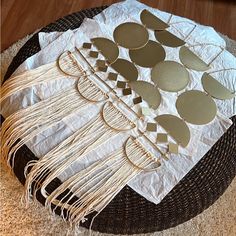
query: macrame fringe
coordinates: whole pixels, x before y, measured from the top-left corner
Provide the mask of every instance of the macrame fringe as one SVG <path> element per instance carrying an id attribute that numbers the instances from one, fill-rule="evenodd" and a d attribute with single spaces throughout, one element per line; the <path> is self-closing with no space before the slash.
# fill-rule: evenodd
<path id="1" fill-rule="evenodd" d="M 94 163 L 88 167 L 70 177 L 51 193 L 47 193 L 47 187 L 54 178 L 64 171 L 64 169 L 57 165 L 51 176 L 51 168 L 50 170 L 50 177 L 47 176 L 37 187 L 32 189 L 34 192 L 41 191 L 41 193 L 46 199 L 45 205 L 52 214 L 55 214 L 55 209 L 59 207 L 61 211 L 61 216 L 65 221 L 69 221 L 72 227 L 75 228 L 79 226 L 79 224 L 85 220 L 87 215 L 95 211 L 100 212 L 116 195 L 134 176 L 142 171 L 129 163 L 124 157 L 125 153 L 123 147 L 114 151 L 107 157 Z M 132 158 L 137 166 L 145 168 L 153 164 L 152 160 L 148 156 L 147 152 L 145 152 L 143 148 L 138 148 L 136 143 L 128 143 L 128 148 L 132 150 Z M 41 172 L 44 171 L 35 167 L 40 164 L 41 160 L 39 160 L 32 169 L 27 177 L 26 194 L 26 202 L 32 193 L 31 184 L 34 181 L 38 180 L 36 176 L 33 181 L 31 173 L 36 170 Z M 39 173 L 34 173 L 34 176 L 41 174 Z M 73 164 L 66 161 L 67 165 Z M 72 157 L 70 161 L 75 161 Z M 65 163 L 61 163 L 62 167 Z M 60 198 L 64 193 L 64 197 Z M 70 190 L 65 194 L 68 189 Z M 53 162 L 57 163 L 56 160 Z"/>
<path id="2" fill-rule="evenodd" d="M 86 106 L 90 104 L 88 101 L 80 97 L 77 90 L 73 88 L 71 88 L 49 98 L 24 109 L 20 110 L 6 118 L 2 126 L 2 154 L 4 158 L 8 160 L 8 164 L 10 164 L 11 157 L 13 160 L 16 152 L 19 148 L 30 140 L 37 135 L 59 122 L 65 117 Z"/>
<path id="3" fill-rule="evenodd" d="M 43 65 L 35 69 L 24 72 L 18 75 L 7 80 L 1 88 L 1 94 L 0 103 L 13 94 L 27 88 L 46 82 L 53 80 L 64 78 L 65 78 L 66 75 L 58 68 L 57 63 L 58 62 L 54 62 L 44 65 Z"/>
<path id="4" fill-rule="evenodd" d="M 125 127 L 129 126 L 129 121 L 125 118 L 118 115 L 114 116 L 114 114 L 117 114 L 117 109 L 113 105 L 109 104 L 106 108 L 105 112 L 107 113 L 106 118 L 106 123 L 104 122 L 102 114 L 103 114 L 104 110 L 99 115 L 94 118 L 88 123 L 53 149 L 44 156 L 37 161 L 33 161 L 28 164 L 25 169 L 26 181 L 25 185 L 27 190 L 26 199 L 34 198 L 36 197 L 31 195 L 31 190 L 33 187 L 33 193 L 36 193 L 40 187 L 40 183 L 46 178 L 48 183 L 49 183 L 55 178 L 66 170 L 73 162 L 77 160 L 90 151 L 94 149 L 112 137 Z M 111 124 L 116 127 L 116 129 L 109 127 L 107 123 Z M 27 174 L 29 168 L 32 168 L 28 175 Z M 33 186 L 36 181 L 38 183 Z M 48 170 L 51 170 L 49 175 Z"/>

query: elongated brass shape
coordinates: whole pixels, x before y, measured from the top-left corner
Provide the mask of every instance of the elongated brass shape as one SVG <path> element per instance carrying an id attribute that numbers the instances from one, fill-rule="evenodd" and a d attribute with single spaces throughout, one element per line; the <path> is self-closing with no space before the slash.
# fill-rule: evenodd
<path id="1" fill-rule="evenodd" d="M 151 108 L 156 109 L 158 108 L 161 102 L 161 95 L 158 89 L 151 84 L 147 82 L 143 81 L 135 81 L 129 83 L 132 89 L 133 90 L 142 97 L 143 100 L 146 101 Z"/>
<path id="2" fill-rule="evenodd" d="M 206 73 L 204 73 L 201 79 L 202 85 L 204 90 L 213 97 L 219 99 L 225 100 L 226 99 L 231 99 L 236 96 L 236 94 L 228 89 L 215 79 L 210 75 Z"/>
<path id="3" fill-rule="evenodd" d="M 143 25 L 136 23 L 132 22 L 128 22 L 126 23 L 120 24 L 120 25 L 116 27 L 113 33 L 113 36 L 116 43 L 121 46 L 130 49 L 137 49 L 142 47 L 146 45 L 147 41 L 148 43 L 149 35 L 147 30 Z"/>
<path id="4" fill-rule="evenodd" d="M 198 71 L 205 71 L 209 69 L 210 67 L 201 59 L 188 48 L 185 46 L 183 46 L 180 48 L 179 55 L 180 60 L 187 68 L 192 69 Z"/>
<path id="5" fill-rule="evenodd" d="M 190 132 L 189 128 L 185 122 L 181 119 L 179 117 L 169 114 L 162 114 L 164 115 L 157 116 L 155 119 L 162 128 L 166 130 L 171 137 L 180 145 L 185 148 L 188 144 L 190 140 Z"/>
<path id="6" fill-rule="evenodd" d="M 191 90 L 183 93 L 179 96 L 176 102 L 176 107 L 179 114 L 185 121 L 193 124 L 200 125 L 206 124 L 212 121 L 215 117 L 217 112 L 217 108 L 215 103 L 213 99 L 210 96 L 203 92 L 198 90 Z"/>
<path id="7" fill-rule="evenodd" d="M 185 67 L 178 63 L 174 61 L 164 61 L 159 63 L 152 69 L 151 74 L 151 78 L 154 83 L 161 89 L 165 91 L 171 92 L 175 92 L 183 90 L 188 84 L 189 82 L 189 74 Z"/>
<path id="8" fill-rule="evenodd" d="M 100 38 L 95 38 L 91 39 L 92 42 L 101 53 L 106 59 L 109 62 L 107 63 L 111 63 L 115 62 L 119 55 L 119 49 L 117 45 L 112 41 L 106 38 L 104 38 L 98 37 Z"/>
<path id="9" fill-rule="evenodd" d="M 162 44 L 169 47 L 177 47 L 181 46 L 185 44 L 185 41 L 184 41 L 171 33 L 168 31 L 164 30 L 162 31 L 155 31 L 155 36 L 158 41 Z"/>
<path id="10" fill-rule="evenodd" d="M 70 76 L 79 77 L 83 74 L 84 74 L 82 67 L 80 66 L 76 60 L 76 59 L 72 52 L 67 51 L 65 52 L 64 52 L 58 57 L 57 64 L 60 70 L 65 74 Z"/>
<path id="11" fill-rule="evenodd" d="M 157 17 L 147 10 L 146 9 L 142 11 L 140 15 L 140 19 L 143 25 L 144 25 L 148 28 L 154 30 L 163 30 L 169 27 L 170 26 L 163 21 Z"/>
<path id="12" fill-rule="evenodd" d="M 115 70 L 122 76 L 127 80 L 130 81 L 136 81 L 138 77 L 138 71 L 134 64 L 133 63 L 129 61 L 124 59 L 118 58 L 115 62 L 111 64 L 111 67 Z"/>
<path id="13" fill-rule="evenodd" d="M 148 41 L 148 43 L 143 47 L 139 49 L 133 50 L 129 50 L 129 55 L 132 61 L 136 64 L 143 67 L 151 68 L 155 66 L 158 62 L 164 61 L 166 54 L 164 48 L 158 43 L 154 41 Z"/>
<path id="14" fill-rule="evenodd" d="M 106 124 L 107 125 L 111 128 L 118 131 L 125 131 L 133 129 L 135 126 L 135 124 L 133 123 L 122 113 L 110 102 L 108 101 L 103 105 L 102 112 L 103 119 Z"/>

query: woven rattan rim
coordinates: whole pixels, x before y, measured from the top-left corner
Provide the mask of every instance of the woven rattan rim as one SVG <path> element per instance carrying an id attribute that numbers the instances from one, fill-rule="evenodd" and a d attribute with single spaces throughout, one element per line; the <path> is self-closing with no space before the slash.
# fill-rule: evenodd
<path id="1" fill-rule="evenodd" d="M 127 186 L 123 189 L 101 213 L 95 218 L 92 229 L 102 232 L 118 234 L 125 234 L 144 233 L 164 230 L 182 223 L 192 218 L 200 213 L 214 203 L 223 193 L 236 175 L 236 115 L 232 119 L 234 123 L 230 128 L 212 148 L 163 200 L 160 204 L 156 205 L 148 201 Z M 107 7 L 105 6 L 97 8 L 94 8 L 69 15 L 43 28 L 40 32 L 64 31 L 79 27 L 84 17 L 93 17 Z M 35 54 L 40 50 L 38 38 L 38 34 L 35 34 L 20 50 L 14 58 L 7 71 L 4 80 L 7 80 L 20 64 L 29 57 Z M 14 173 L 23 185 L 25 181 L 23 171 L 25 166 L 30 160 L 37 159 L 31 151 L 24 145 L 16 154 Z M 53 191 L 61 182 L 56 178 L 50 185 L 50 190 Z M 36 197 L 43 205 L 45 200 L 39 192 Z M 88 228 L 92 216 L 91 214 L 86 222 L 82 225 Z"/>

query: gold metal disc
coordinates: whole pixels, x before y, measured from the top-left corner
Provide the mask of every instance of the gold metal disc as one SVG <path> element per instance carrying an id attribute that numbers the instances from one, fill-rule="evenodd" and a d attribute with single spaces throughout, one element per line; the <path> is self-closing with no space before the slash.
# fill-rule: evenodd
<path id="1" fill-rule="evenodd" d="M 186 46 L 183 46 L 180 48 L 179 55 L 180 60 L 187 68 L 192 69 L 198 71 L 205 71 L 209 69 L 210 67 L 202 60 L 188 48 Z"/>
<path id="2" fill-rule="evenodd" d="M 171 33 L 168 31 L 165 30 L 161 31 L 155 31 L 155 36 L 158 41 L 162 44 L 169 47 L 178 47 L 184 45 L 185 43 L 184 41 Z"/>
<path id="3" fill-rule="evenodd" d="M 168 133 L 177 143 L 183 147 L 186 147 L 188 144 L 190 140 L 190 132 L 189 128 L 185 122 L 183 120 L 176 116 L 168 114 L 164 114 L 164 115 L 157 116 L 155 119 L 161 127 L 165 129 Z"/>
<path id="4" fill-rule="evenodd" d="M 96 47 L 106 59 L 109 63 L 111 63 L 115 62 L 119 55 L 119 49 L 117 45 L 117 44 L 110 40 L 106 38 L 104 38 L 98 37 L 100 38 L 95 38 L 91 39 L 91 40 Z"/>
<path id="5" fill-rule="evenodd" d="M 118 58 L 115 62 L 110 65 L 114 70 L 115 70 L 122 76 L 127 80 L 130 81 L 136 81 L 138 77 L 138 71 L 134 64 L 133 63 L 129 61 L 124 59 Z"/>
<path id="6" fill-rule="evenodd" d="M 205 93 L 201 91 L 197 90 L 191 90 L 183 93 L 179 96 L 176 102 L 176 107 L 179 114 L 185 121 L 193 124 L 200 125 L 206 124 L 213 120 L 215 117 L 217 112 L 217 108 L 215 103 L 213 99 Z"/>
<path id="7" fill-rule="evenodd" d="M 80 77 L 82 72 L 81 67 L 76 60 L 72 52 L 67 51 L 65 52 L 64 52 L 58 57 L 57 64 L 59 68 L 63 73 L 67 75 L 76 77 Z"/>
<path id="8" fill-rule="evenodd" d="M 143 25 L 144 25 L 148 28 L 154 30 L 163 30 L 169 27 L 169 25 L 157 17 L 147 10 L 146 9 L 141 12 L 140 19 Z"/>
<path id="9" fill-rule="evenodd" d="M 123 23 L 116 27 L 113 33 L 113 36 L 116 43 L 121 46 L 130 49 L 137 49 L 142 47 L 145 46 L 148 41 L 149 37 L 149 35 L 147 29 L 142 25 L 137 23 L 131 22 L 127 22 L 129 23 Z"/>
<path id="10" fill-rule="evenodd" d="M 164 48 L 158 43 L 154 41 L 148 41 L 148 43 L 143 47 L 139 49 L 133 50 L 129 50 L 129 55 L 132 61 L 138 65 L 144 67 L 150 68 L 155 66 L 158 62 L 163 61 L 164 61 L 166 54 Z"/>
<path id="11" fill-rule="evenodd" d="M 204 73 L 201 79 L 202 85 L 205 91 L 213 97 L 219 99 L 225 100 L 226 99 L 230 99 L 236 96 L 236 94 L 225 87 L 219 82 L 210 75 L 206 73 Z"/>
<path id="12" fill-rule="evenodd" d="M 165 91 L 171 92 L 175 92 L 180 91 L 183 89 L 188 85 L 189 81 L 189 74 L 185 67 L 182 65 L 174 61 L 164 61 L 159 63 L 152 69 L 151 74 L 151 78 L 154 83 L 161 89 Z"/>
<path id="13" fill-rule="evenodd" d="M 158 89 L 151 84 L 145 81 L 134 81 L 129 83 L 132 90 L 133 90 L 142 97 L 142 99 L 148 103 L 151 108 L 156 109 L 158 108 L 161 102 L 161 95 Z"/>

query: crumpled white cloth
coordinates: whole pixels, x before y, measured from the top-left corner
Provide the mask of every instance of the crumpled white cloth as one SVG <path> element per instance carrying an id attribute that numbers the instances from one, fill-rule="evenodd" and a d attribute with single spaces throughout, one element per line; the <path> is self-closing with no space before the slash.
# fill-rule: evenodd
<path id="1" fill-rule="evenodd" d="M 191 132 L 191 140 L 187 148 L 180 148 L 180 154 L 176 155 L 171 154 L 169 161 L 160 160 L 162 165 L 156 172 L 143 172 L 131 180 L 128 185 L 137 192 L 148 200 L 157 204 L 168 194 L 171 190 L 193 167 L 210 149 L 229 127 L 232 123 L 229 117 L 233 116 L 236 112 L 235 98 L 230 100 L 215 100 L 218 110 L 216 118 L 210 123 L 203 126 L 199 126 L 188 124 Z M 81 26 L 73 31 L 69 30 L 63 33 L 59 32 L 47 33 L 39 33 L 39 39 L 40 45 L 42 50 L 25 61 L 14 74 L 27 70 L 35 68 L 39 66 L 56 60 L 61 53 L 66 50 L 74 50 L 75 45 L 80 48 L 84 42 L 89 42 L 91 37 L 106 37 L 112 39 L 113 31 L 118 24 L 129 21 L 140 22 L 139 16 L 141 11 L 145 8 L 166 22 L 169 18 L 170 14 L 149 7 L 136 1 L 130 0 L 123 2 L 114 4 L 92 19 L 85 19 Z M 66 117 L 59 123 L 36 137 L 26 144 L 37 157 L 41 157 L 64 139 L 70 135 L 99 112 L 102 106 L 93 105 L 79 112 L 75 112 L 72 116 Z M 73 85 L 76 81 L 65 76 L 64 79 L 38 85 L 15 94 L 5 101 L 2 109 L 2 113 L 5 117 L 17 110 L 26 107 L 51 96 L 55 93 Z M 126 134 L 122 133 L 110 139 L 105 143 L 88 154 L 81 160 L 77 161 L 61 175 L 58 177 L 63 181 L 76 172 L 97 160 L 105 157 L 105 155 L 120 147 L 126 138 L 131 134 L 136 135 L 136 130 Z M 191 45 L 205 43 L 209 43 L 225 47 L 225 42 L 215 31 L 212 27 L 198 25 L 192 33 L 187 39 L 187 43 Z M 150 121 L 157 115 L 166 113 L 178 115 L 174 104 L 178 94 L 174 93 L 161 92 L 163 99 L 161 106 L 148 118 L 144 121 Z M 183 21 L 170 27 L 171 32 L 180 37 L 188 34 L 196 23 L 188 19 L 176 16 L 173 16 L 170 23 Z M 219 69 L 236 68 L 236 58 L 226 50 L 211 64 L 211 72 Z M 236 75 L 235 71 L 228 71 L 214 74 L 214 77 L 228 88 L 235 91 L 236 89 Z M 209 62 L 221 50 L 215 46 L 199 46 L 199 47 L 190 48 L 201 57 L 205 62 Z M 191 80 L 186 90 L 195 89 L 203 90 L 200 79 L 203 73 L 202 72 L 190 71 Z M 179 48 L 174 48 L 164 47 L 166 52 L 166 60 L 174 60 L 180 63 L 178 55 Z M 139 74 L 139 80 L 150 81 L 150 69 L 145 69 L 138 66 Z M 128 59 L 128 52 L 125 48 L 120 48 L 120 57 Z M 151 151 L 154 155 L 158 156 L 158 153 L 146 142 L 146 148 Z M 131 100 L 134 96 L 127 97 L 123 99 L 127 104 L 132 104 Z M 138 127 L 144 131 L 145 123 L 139 122 Z M 155 134 L 146 134 L 153 140 L 155 140 Z M 155 39 L 152 31 L 149 31 L 150 39 Z M 158 127 L 158 132 L 163 132 L 162 128 Z M 107 74 L 99 74 L 105 78 Z M 96 61 L 89 59 L 92 64 Z M 114 86 L 114 81 L 109 84 Z M 147 105 L 143 101 L 142 106 Z M 82 49 L 85 55 L 86 51 Z M 141 107 L 137 106 L 137 110 Z"/>

